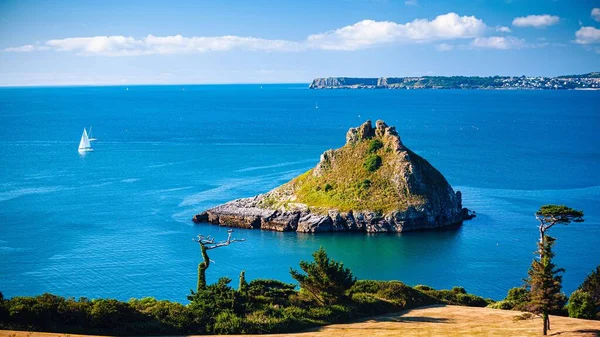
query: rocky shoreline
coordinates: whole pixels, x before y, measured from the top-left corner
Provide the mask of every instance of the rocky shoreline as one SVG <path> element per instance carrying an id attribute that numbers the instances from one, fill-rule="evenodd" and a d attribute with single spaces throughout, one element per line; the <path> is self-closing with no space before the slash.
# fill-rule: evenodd
<path id="1" fill-rule="evenodd" d="M 442 175 L 425 160 L 404 146 L 394 127 L 389 127 L 382 121 L 378 121 L 375 129 L 368 121 L 357 128 L 351 128 L 346 135 L 347 142 L 344 148 L 336 150 L 329 150 L 322 154 L 320 163 L 302 178 L 311 180 L 326 179 L 344 162 L 346 153 L 358 149 L 368 141 L 378 140 L 383 148 L 377 149 L 385 159 L 386 168 L 379 169 L 382 173 L 364 173 L 372 179 L 379 177 L 388 187 L 400 192 L 396 197 L 399 203 L 407 206 L 389 211 L 355 210 L 340 211 L 340 207 L 315 207 L 302 202 L 300 192 L 305 183 L 299 177 L 267 193 L 248 198 L 237 199 L 207 210 L 194 216 L 192 220 L 196 223 L 207 223 L 230 227 L 267 230 L 284 232 L 289 231 L 304 233 L 336 232 L 393 233 L 422 230 L 427 230 L 460 225 L 465 220 L 471 219 L 476 214 L 462 207 L 462 196 L 460 191 L 455 192 Z M 356 152 L 353 155 L 351 165 L 359 165 Z M 318 185 L 316 193 L 327 193 L 327 186 L 323 192 Z M 366 187 L 366 197 L 373 191 Z M 340 193 L 351 193 L 347 189 Z M 357 170 L 365 170 L 359 166 Z"/>
<path id="2" fill-rule="evenodd" d="M 205 211 L 192 217 L 194 223 L 209 223 L 228 227 L 269 230 L 283 232 L 292 231 L 303 233 L 335 232 L 396 233 L 410 231 L 427 230 L 456 225 L 460 225 L 463 221 L 475 218 L 475 213 L 462 207 L 459 216 L 454 217 L 451 222 L 436 221 L 420 209 L 412 207 L 403 212 L 397 212 L 387 215 L 375 212 L 340 212 L 336 210 L 331 210 L 326 214 L 311 213 L 309 209 L 298 211 L 286 211 L 262 208 L 257 206 L 263 194 L 252 198 L 238 199 Z"/>

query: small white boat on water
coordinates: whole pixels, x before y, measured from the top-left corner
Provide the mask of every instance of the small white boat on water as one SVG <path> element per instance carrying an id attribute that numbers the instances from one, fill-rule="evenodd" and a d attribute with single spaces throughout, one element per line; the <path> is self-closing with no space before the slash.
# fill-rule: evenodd
<path id="1" fill-rule="evenodd" d="M 92 146 L 91 148 L 90 140 L 88 137 L 88 135 L 86 130 L 84 127 L 83 132 L 79 145 L 78 150 L 81 153 L 89 152 L 93 151 Z"/>
<path id="2" fill-rule="evenodd" d="M 90 143 L 92 141 L 96 141 L 97 139 L 98 138 L 94 138 L 92 134 L 92 126 L 90 126 L 90 130 L 88 135 Z"/>

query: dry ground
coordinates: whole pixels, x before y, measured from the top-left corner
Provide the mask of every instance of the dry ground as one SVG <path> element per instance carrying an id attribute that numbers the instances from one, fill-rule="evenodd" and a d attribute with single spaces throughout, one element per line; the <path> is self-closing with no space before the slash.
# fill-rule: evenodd
<path id="1" fill-rule="evenodd" d="M 481 308 L 454 306 L 428 306 L 393 314 L 366 319 L 352 323 L 329 325 L 308 332 L 291 334 L 298 337 L 330 337 L 387 336 L 410 336 L 429 337 L 446 336 L 450 337 L 459 336 L 496 336 L 500 337 L 513 336 L 541 336 L 542 323 L 540 318 L 516 321 L 512 320 L 520 312 Z M 575 336 L 600 336 L 600 321 L 593 321 L 551 316 L 551 327 L 550 336 L 570 337 Z M 19 332 L 15 331 L 0 331 L 0 337 L 63 337 L 67 336 L 74 337 L 79 336 L 72 334 L 44 333 Z M 282 335 L 268 335 L 272 336 L 284 336 Z"/>

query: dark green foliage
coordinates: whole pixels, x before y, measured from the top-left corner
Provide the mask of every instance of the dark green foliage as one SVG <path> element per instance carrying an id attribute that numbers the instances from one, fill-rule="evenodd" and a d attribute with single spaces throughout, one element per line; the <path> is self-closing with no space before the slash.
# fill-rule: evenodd
<path id="1" fill-rule="evenodd" d="M 278 304 L 283 305 L 289 302 L 289 297 L 296 294 L 295 285 L 282 282 L 277 280 L 265 279 L 257 279 L 252 281 L 251 281 L 248 287 L 248 295 L 256 301 L 263 303 Z"/>
<path id="2" fill-rule="evenodd" d="M 324 191 L 327 192 L 333 189 L 333 186 L 328 183 L 327 182 L 324 186 Z"/>
<path id="3" fill-rule="evenodd" d="M 376 138 L 375 138 L 370 141 L 368 151 L 370 153 L 374 153 L 378 151 L 379 149 L 383 148 L 384 145 L 380 139 Z"/>
<path id="4" fill-rule="evenodd" d="M 371 180 L 367 179 L 363 180 L 360 184 L 359 188 L 365 189 L 365 190 L 370 188 L 372 183 Z"/>
<path id="5" fill-rule="evenodd" d="M 382 159 L 379 155 L 373 154 L 371 154 L 366 157 L 364 164 L 365 169 L 370 172 L 374 172 L 381 167 L 382 163 Z"/>
<path id="6" fill-rule="evenodd" d="M 566 296 L 561 293 L 561 289 L 562 277 L 560 273 L 564 272 L 564 269 L 556 267 L 552 260 L 555 255 L 552 250 L 555 240 L 553 237 L 545 236 L 544 241 L 538 244 L 538 251 L 536 252 L 542 258 L 538 259 L 534 259 L 528 272 L 528 278 L 525 280 L 529 291 L 529 302 L 527 306 L 528 310 L 534 313 L 542 315 L 544 323 L 543 334 L 546 335 L 549 323 L 549 314 L 555 312 L 560 312 L 566 301 Z"/>
<path id="7" fill-rule="evenodd" d="M 329 259 L 325 250 L 321 247 L 317 252 L 313 253 L 314 262 L 301 261 L 300 266 L 306 275 L 290 268 L 291 275 L 295 280 L 299 282 L 301 288 L 311 294 L 320 304 L 325 305 L 337 303 L 345 297 L 345 293 L 356 281 L 350 269 L 344 268 L 343 264 Z"/>
<path id="8" fill-rule="evenodd" d="M 239 281 L 238 291 L 242 293 L 244 293 L 247 291 L 248 287 L 248 283 L 246 282 L 245 275 L 245 271 L 241 271 L 243 272 L 240 272 Z"/>
<path id="9" fill-rule="evenodd" d="M 453 305 L 485 307 L 494 301 L 470 294 L 469 295 L 463 287 L 454 287 L 450 290 L 437 290 L 429 286 L 423 285 L 418 285 L 413 288 L 437 300 L 437 303 L 443 303 Z"/>
<path id="10" fill-rule="evenodd" d="M 514 306 L 515 305 L 511 302 L 506 300 L 502 300 L 502 301 L 495 302 L 490 304 L 487 306 L 488 308 L 506 310 L 513 310 Z"/>
<path id="11" fill-rule="evenodd" d="M 596 312 L 600 313 L 600 266 L 597 266 L 595 270 L 594 270 L 585 278 L 584 282 L 580 285 L 578 289 L 588 293 L 592 297 L 594 304 L 596 308 Z"/>
<path id="12" fill-rule="evenodd" d="M 505 300 L 510 301 L 516 304 L 523 304 L 528 302 L 529 300 L 529 291 L 524 287 L 516 287 L 512 288 L 508 291 L 507 296 Z"/>
<path id="13" fill-rule="evenodd" d="M 0 292 L 0 329 L 33 330 L 50 332 L 111 335 L 185 335 L 208 334 L 283 333 L 298 331 L 321 325 L 344 322 L 363 317 L 400 311 L 410 308 L 439 303 L 466 304 L 470 305 L 484 299 L 468 294 L 460 287 L 438 291 L 426 286 L 411 287 L 397 281 L 356 281 L 349 270 L 340 263 L 330 260 L 324 250 L 321 249 L 313 254 L 315 262 L 304 262 L 300 265 L 307 275 L 296 273 L 302 288 L 299 292 L 294 285 L 275 280 L 259 279 L 246 283 L 245 274 L 241 272 L 239 290 L 232 289 L 230 279 L 224 278 L 189 295 L 190 304 L 186 305 L 152 298 L 133 299 L 126 302 L 109 299 L 88 300 L 84 298 L 77 300 L 46 294 L 34 297 L 17 297 L 6 300 Z M 313 292 L 308 291 L 307 284 Z"/>
<path id="14" fill-rule="evenodd" d="M 580 290 L 575 290 L 569 298 L 568 309 L 569 317 L 576 318 L 590 319 L 594 319 L 596 314 L 596 308 L 594 304 L 594 300 L 590 294 L 584 291 Z"/>
<path id="15" fill-rule="evenodd" d="M 563 205 L 554 205 L 549 205 L 541 206 L 539 210 L 536 212 L 536 216 L 545 220 L 545 221 L 558 223 L 563 224 L 567 224 L 571 222 L 583 222 L 583 212 L 571 208 Z"/>

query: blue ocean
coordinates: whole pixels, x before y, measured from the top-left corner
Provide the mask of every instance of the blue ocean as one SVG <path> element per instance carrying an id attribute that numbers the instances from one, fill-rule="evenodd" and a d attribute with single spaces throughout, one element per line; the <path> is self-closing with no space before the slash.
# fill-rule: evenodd
<path id="1" fill-rule="evenodd" d="M 75 297 L 128 299 L 148 296 L 184 302 L 189 291 L 195 287 L 199 248 L 192 239 L 201 233 L 225 240 L 227 229 L 207 224 L 193 225 L 192 215 L 229 200 L 263 193 L 314 167 L 323 151 L 344 145 L 346 130 L 371 118 L 396 126 L 404 143 L 439 169 L 456 190 L 463 191 L 463 204 L 479 215 L 459 228 L 430 232 L 368 235 L 357 233 L 302 234 L 236 230 L 234 235 L 247 241 L 210 251 L 209 283 L 224 275 L 235 280 L 242 269 L 249 279 L 274 278 L 291 282 L 289 270 L 321 246 L 335 259 L 343 261 L 360 279 L 399 280 L 411 285 L 426 284 L 440 289 L 463 285 L 470 293 L 501 300 L 509 288 L 522 285 L 536 248 L 538 233 L 534 213 L 542 204 L 561 203 L 585 211 L 585 222 L 551 228 L 550 235 L 557 237 L 556 264 L 566 269 L 562 289 L 569 295 L 600 262 L 600 91 L 382 90 L 308 90 L 306 84 L 275 85 L 151 86 L 0 88 L 0 289 L 6 297 L 51 293 Z M 84 127 L 93 126 L 94 151 L 82 156 L 76 151 Z"/>

